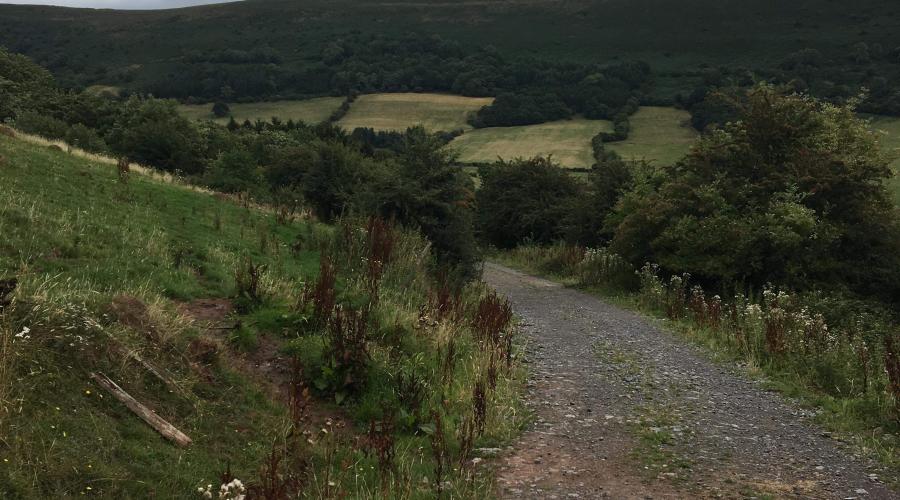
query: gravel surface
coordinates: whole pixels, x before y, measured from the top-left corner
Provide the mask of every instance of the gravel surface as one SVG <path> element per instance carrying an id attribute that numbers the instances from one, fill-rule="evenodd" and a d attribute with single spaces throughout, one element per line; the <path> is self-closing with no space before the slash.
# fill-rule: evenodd
<path id="1" fill-rule="evenodd" d="M 502 497 L 535 498 L 746 498 L 750 497 L 801 498 L 900 498 L 879 480 L 877 466 L 858 457 L 811 421 L 812 413 L 742 375 L 738 369 L 711 361 L 700 349 L 654 325 L 655 321 L 606 303 L 596 297 L 493 264 L 485 264 L 484 281 L 509 298 L 522 322 L 529 344 L 526 361 L 530 363 L 529 402 L 536 420 L 511 450 L 504 453 L 498 479 L 498 494 Z"/>

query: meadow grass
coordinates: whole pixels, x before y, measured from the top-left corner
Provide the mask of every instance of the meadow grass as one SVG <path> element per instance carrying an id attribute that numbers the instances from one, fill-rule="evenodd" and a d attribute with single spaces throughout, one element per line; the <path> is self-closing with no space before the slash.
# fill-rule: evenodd
<path id="1" fill-rule="evenodd" d="M 343 101 L 341 97 L 322 97 L 303 100 L 286 100 L 266 102 L 240 103 L 229 104 L 231 115 L 239 124 L 248 119 L 252 122 L 259 120 L 268 121 L 275 117 L 285 121 L 290 119 L 314 125 L 326 121 L 333 112 L 338 109 Z M 216 118 L 212 112 L 213 103 L 194 105 L 178 105 L 179 113 L 188 118 L 198 120 L 212 120 L 221 124 L 228 124 L 229 118 Z"/>
<path id="2" fill-rule="evenodd" d="M 371 306 L 371 280 L 365 276 L 366 229 L 348 221 L 340 230 L 303 220 L 279 221 L 273 212 L 214 193 L 195 190 L 173 179 L 132 173 L 124 183 L 107 158 L 72 154 L 39 138 L 20 140 L 0 136 L 0 256 L 0 279 L 15 277 L 21 280 L 12 305 L 0 312 L 0 498 L 57 498 L 92 495 L 108 498 L 191 498 L 199 487 L 212 483 L 214 492 L 225 469 L 244 481 L 259 483 L 260 469 L 274 450 L 292 450 L 286 461 L 309 464 L 302 491 L 311 497 L 396 498 L 433 498 L 438 484 L 447 497 L 483 498 L 493 490 L 490 469 L 470 462 L 476 448 L 502 445 L 516 435 L 527 416 L 520 398 L 525 373 L 517 362 L 497 368 L 495 352 L 478 342 L 469 319 L 487 291 L 475 285 L 450 302 L 460 313 L 453 321 L 432 319 L 428 243 L 415 233 L 394 233 L 392 257 L 383 270 L 378 300 Z M 306 285 L 320 273 L 320 252 L 331 254 L 339 268 L 335 299 L 348 311 L 369 299 L 366 381 L 353 395 L 324 390 L 316 384 L 333 379 L 328 338 L 304 306 Z M 329 432 L 307 426 L 312 434 L 301 434 L 291 411 L 247 367 L 254 357 L 277 356 L 295 359 L 314 390 L 310 403 Z M 194 439 L 186 449 L 169 443 L 89 380 L 92 372 L 106 373 L 129 393 Z M 225 320 L 234 329 L 206 330 L 188 319 L 183 309 L 189 300 L 214 298 L 233 304 L 237 311 Z M 380 462 L 367 431 L 377 420 L 384 430 L 386 405 L 395 404 L 399 394 L 417 409 L 401 412 L 388 440 L 393 458 L 390 467 Z M 461 449 L 462 427 L 474 405 L 473 385 L 488 378 L 494 372 L 496 387 L 488 391 L 484 430 Z M 443 472 L 438 483 L 432 449 L 435 431 L 429 410 L 443 413 Z M 139 323 L 125 321 L 111 307 L 124 296 L 147 308 Z M 171 377 L 178 389 L 161 382 L 124 353 L 135 353 Z M 259 300 L 246 283 L 247 263 L 260 266 Z M 267 353 L 259 348 L 264 338 L 278 350 Z"/>
<path id="3" fill-rule="evenodd" d="M 654 107 L 649 106 L 639 108 L 638 112 L 630 117 L 631 129 L 629 136 L 625 141 L 610 143 L 606 146 L 626 160 L 646 160 L 656 164 L 669 165 L 673 164 L 684 156 L 699 134 L 690 126 L 690 115 L 687 111 L 666 107 Z"/>
<path id="4" fill-rule="evenodd" d="M 358 128 L 371 128 L 377 131 L 403 131 L 410 127 L 421 125 L 431 132 L 462 130 L 468 130 L 472 128 L 467 122 L 470 115 L 492 102 L 494 98 L 476 98 L 442 94 L 416 93 L 390 93 L 386 94 L 372 94 L 359 96 L 352 104 L 349 111 L 337 124 L 349 131 Z"/>
<path id="5" fill-rule="evenodd" d="M 487 128 L 469 131 L 455 139 L 448 146 L 459 154 L 459 161 L 466 163 L 493 162 L 500 158 L 505 160 L 552 155 L 552 159 L 564 167 L 573 168 L 589 168 L 593 163 L 591 140 L 598 132 L 612 130 L 611 122 L 600 120 L 572 119 L 536 125 Z"/>
<path id="6" fill-rule="evenodd" d="M 246 476 L 253 474 L 277 434 L 284 412 L 262 395 L 261 390 L 224 367 L 213 371 L 219 383 L 213 384 L 189 370 L 183 359 L 187 345 L 200 334 L 177 312 L 176 302 L 202 297 L 224 297 L 233 294 L 235 262 L 246 255 L 277 270 L 279 281 L 298 283 L 316 271 L 319 255 L 307 251 L 291 259 L 277 259 L 272 250 L 293 240 L 301 226 L 275 225 L 275 217 L 160 180 L 133 173 L 127 183 L 120 182 L 115 167 L 35 144 L 0 137 L 0 197 L 5 200 L 0 210 L 0 276 L 20 279 L 17 303 L 0 324 L 5 337 L 30 329 L 30 339 L 17 339 L 7 362 L 13 363 L 5 411 L 1 412 L 3 469 L 0 473 L 0 497 L 63 497 L 92 494 L 126 497 L 180 497 L 195 489 L 201 481 L 215 482 L 227 459 L 233 469 Z M 91 383 L 88 376 L 92 369 L 105 372 L 195 440 L 189 449 L 176 449 Z M 110 322 L 103 312 L 113 297 L 128 294 L 146 304 L 167 342 L 156 347 L 141 333 Z M 192 396 L 183 399 L 136 372 L 133 366 L 100 354 L 110 338 L 167 369 Z M 268 251 L 259 247 L 262 232 L 271 240 Z"/>
<path id="7" fill-rule="evenodd" d="M 880 141 L 882 150 L 888 157 L 891 161 L 891 166 L 894 170 L 895 176 L 890 180 L 888 185 L 894 197 L 895 203 L 900 207 L 900 118 L 885 116 L 877 116 L 869 115 L 868 118 L 871 119 L 871 125 L 873 129 L 882 133 L 883 135 Z"/>

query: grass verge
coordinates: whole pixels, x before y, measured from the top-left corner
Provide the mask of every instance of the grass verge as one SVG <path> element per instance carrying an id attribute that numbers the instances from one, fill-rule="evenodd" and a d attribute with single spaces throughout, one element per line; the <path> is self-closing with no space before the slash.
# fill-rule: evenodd
<path id="1" fill-rule="evenodd" d="M 476 449 L 504 443 L 518 432 L 524 417 L 519 396 L 523 378 L 507 325 L 484 319 L 504 307 L 478 286 L 445 293 L 430 279 L 427 243 L 415 233 L 386 228 L 377 239 L 372 221 L 349 221 L 336 228 L 301 219 L 279 220 L 275 213 L 232 198 L 135 172 L 122 178 L 105 159 L 65 153 L 66 146 L 0 137 L 0 233 L 0 279 L 18 279 L 10 304 L 0 303 L 0 498 L 57 498 L 92 495 L 110 498 L 191 498 L 200 489 L 239 478 L 252 494 L 273 499 L 278 490 L 302 497 L 418 498 L 487 496 L 492 492 L 491 469 L 472 460 Z M 91 373 L 102 373 L 194 441 L 183 449 L 168 442 L 91 380 Z M 334 279 L 324 296 L 311 293 L 322 276 L 324 254 L 335 264 Z M 317 316 L 314 296 L 332 297 L 326 322 Z M 362 353 L 358 363 L 346 364 L 348 356 Z M 373 255 L 376 239 L 384 253 Z"/>

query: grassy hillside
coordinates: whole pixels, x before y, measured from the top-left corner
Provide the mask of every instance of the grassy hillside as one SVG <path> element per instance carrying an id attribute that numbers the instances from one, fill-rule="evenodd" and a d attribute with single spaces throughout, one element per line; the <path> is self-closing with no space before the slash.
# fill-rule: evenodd
<path id="1" fill-rule="evenodd" d="M 576 1 L 534 0 L 449 2 L 440 0 L 410 1 L 311 0 L 299 3 L 287 0 L 251 0 L 229 4 L 198 7 L 173 11 L 125 12 L 0 5 L 0 44 L 30 55 L 69 82 L 114 84 L 111 78 L 134 86 L 153 76 L 165 76 L 195 52 L 256 48 L 272 49 L 287 68 L 310 57 L 318 57 L 333 40 L 353 31 L 395 36 L 417 31 L 424 37 L 434 33 L 468 47 L 493 46 L 503 53 L 537 55 L 544 58 L 603 61 L 626 58 L 643 59 L 663 74 L 657 83 L 660 93 L 672 93 L 697 79 L 684 71 L 704 64 L 755 67 L 774 65 L 788 54 L 806 47 L 843 53 L 858 42 L 893 49 L 900 24 L 900 4 L 887 0 L 862 0 L 851 5 L 825 0 L 804 0 L 793 2 L 692 0 L 680 2 L 675 10 L 670 0 L 580 0 Z"/>
<path id="2" fill-rule="evenodd" d="M 673 164 L 687 153 L 698 134 L 690 125 L 690 114 L 684 111 L 672 108 L 660 107 L 642 107 L 630 119 L 631 131 L 627 140 L 608 144 L 607 147 L 627 160 L 646 160 L 665 165 Z"/>
<path id="3" fill-rule="evenodd" d="M 243 255 L 279 268 L 280 286 L 295 286 L 316 272 L 319 255 L 305 251 L 293 259 L 276 259 L 259 248 L 259 234 L 271 234 L 273 243 L 284 248 L 301 227 L 274 226 L 274 217 L 186 189 L 136 176 L 126 186 L 118 183 L 114 168 L 69 156 L 57 151 L 0 137 L 0 194 L 6 202 L 0 210 L 0 277 L 19 276 L 21 306 L 0 320 L 4 341 L 28 328 L 31 338 L 4 345 L 3 401 L 12 405 L 2 416 L 4 468 L 0 477 L 0 496 L 43 494 L 49 497 L 75 496 L 85 493 L 138 497 L 152 494 L 167 496 L 194 490 L 201 482 L 213 482 L 222 471 L 222 456 L 228 456 L 234 471 L 248 477 L 269 451 L 285 413 L 252 384 L 225 366 L 211 368 L 208 377 L 196 372 L 178 358 L 189 354 L 190 346 L 201 347 L 200 332 L 179 313 L 179 304 L 198 298 L 222 298 L 233 294 L 235 265 Z M 172 446 L 90 382 L 89 371 L 103 371 L 194 439 L 194 445 L 185 451 Z M 124 360 L 106 355 L 108 337 L 171 371 L 181 387 L 190 388 L 190 397 L 174 394 Z M 104 315 L 116 297 L 133 297 L 136 320 L 130 329 Z M 146 338 L 151 328 L 159 337 L 159 346 Z"/>
<path id="4" fill-rule="evenodd" d="M 244 103 L 230 103 L 231 116 L 240 123 L 247 119 L 253 122 L 259 120 L 267 121 L 276 116 L 285 121 L 290 119 L 310 124 L 317 124 L 326 120 L 343 103 L 343 98 L 331 97 L 324 97 L 304 100 L 289 100 L 266 102 Z M 227 124 L 230 118 L 216 118 L 212 113 L 212 104 L 203 104 L 199 105 L 179 105 L 179 111 L 186 117 L 198 120 L 212 120 L 221 124 Z"/>
<path id="5" fill-rule="evenodd" d="M 467 122 L 470 115 L 494 100 L 490 98 L 474 98 L 450 95 L 434 94 L 400 93 L 396 94 L 380 94 L 362 95 L 353 102 L 348 113 L 336 124 L 348 130 L 359 128 L 371 128 L 377 131 L 403 131 L 412 126 L 421 125 L 431 132 L 443 131 L 468 130 L 472 128 Z"/>
<path id="6" fill-rule="evenodd" d="M 490 474 L 471 465 L 436 476 L 430 436 L 439 433 L 446 440 L 434 445 L 442 459 L 470 465 L 474 446 L 495 446 L 514 435 L 523 417 L 516 398 L 520 374 L 516 365 L 498 370 L 496 353 L 475 342 L 469 319 L 484 292 L 476 288 L 440 302 L 456 312 L 422 320 L 430 311 L 426 246 L 419 235 L 347 222 L 341 230 L 304 221 L 294 214 L 258 208 L 224 197 L 132 172 L 123 183 L 108 163 L 66 154 L 61 149 L 0 136 L 0 234 L 0 280 L 16 276 L 20 282 L 11 304 L 0 303 L 0 498 L 59 498 L 92 494 L 107 498 L 190 498 L 209 483 L 216 490 L 226 470 L 253 488 L 272 480 L 276 486 L 322 498 L 344 492 L 353 497 L 395 496 L 432 498 L 437 487 L 454 496 L 479 497 L 490 492 Z M 132 396 L 188 435 L 194 442 L 183 449 L 168 442 L 90 379 L 93 372 L 107 375 Z M 379 274 L 357 275 L 375 231 L 390 249 Z M 472 423 L 473 386 L 486 398 L 485 431 L 477 433 Z M 349 366 L 331 357 L 333 352 L 367 353 Z M 362 336 L 363 344 L 345 337 L 343 327 Z M 481 378 L 491 365 L 495 377 L 487 387 Z M 325 308 L 325 296 L 336 302 L 341 313 Z M 304 294 L 306 282 L 316 283 L 316 294 Z M 319 259 L 324 252 L 333 257 L 333 268 Z M 369 301 L 362 324 L 356 310 Z"/>
<path id="7" fill-rule="evenodd" d="M 527 158 L 539 155 L 552 155 L 553 159 L 562 166 L 574 168 L 587 168 L 593 164 L 591 140 L 599 131 L 612 131 L 611 121 L 575 119 L 528 126 L 487 128 L 470 131 L 456 138 L 449 147 L 459 153 L 459 160 L 463 162 L 492 162 L 501 159 Z"/>

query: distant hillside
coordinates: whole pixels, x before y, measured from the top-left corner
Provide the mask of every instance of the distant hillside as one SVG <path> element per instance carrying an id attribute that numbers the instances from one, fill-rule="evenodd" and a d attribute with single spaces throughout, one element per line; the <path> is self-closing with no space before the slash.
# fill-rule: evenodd
<path id="1" fill-rule="evenodd" d="M 119 11 L 0 5 L 0 44 L 32 57 L 68 85 L 107 84 L 183 97 L 160 83 L 187 75 L 218 89 L 219 79 L 254 91 L 235 91 L 249 96 L 336 93 L 341 74 L 354 69 L 340 66 L 344 40 L 375 35 L 396 40 L 413 31 L 420 41 L 433 34 L 458 44 L 462 51 L 491 46 L 506 57 L 525 56 L 557 60 L 605 62 L 621 59 L 639 59 L 648 62 L 657 74 L 655 94 L 663 96 L 690 89 L 703 75 L 694 71 L 706 65 L 741 66 L 756 70 L 781 69 L 787 56 L 807 47 L 821 52 L 824 65 L 839 66 L 848 61 L 864 67 L 845 70 L 863 75 L 868 70 L 889 79 L 897 73 L 896 34 L 900 28 L 900 4 L 887 0 L 861 0 L 852 4 L 823 0 L 802 0 L 791 2 L 725 0 L 573 0 L 391 1 L 330 0 L 251 0 L 244 2 L 166 11 Z M 821 78 L 833 82 L 833 75 Z"/>

